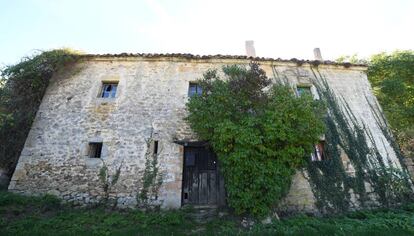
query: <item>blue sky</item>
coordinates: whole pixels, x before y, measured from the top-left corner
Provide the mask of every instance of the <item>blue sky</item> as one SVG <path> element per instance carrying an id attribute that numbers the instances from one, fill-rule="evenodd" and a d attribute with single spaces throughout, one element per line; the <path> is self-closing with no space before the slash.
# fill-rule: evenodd
<path id="1" fill-rule="evenodd" d="M 254 40 L 257 56 L 271 57 L 313 59 L 313 47 L 321 47 L 323 59 L 334 59 L 342 55 L 358 54 L 363 57 L 383 51 L 392 51 L 398 49 L 414 49 L 414 0 L 348 0 L 344 1 L 334 0 L 295 0 L 283 1 L 271 0 L 267 1 L 261 0 L 209 0 L 203 1 L 189 0 L 47 0 L 0 0 L 0 66 L 16 63 L 21 58 L 32 54 L 39 50 L 68 47 L 90 53 L 116 53 L 127 52 L 215 54 L 245 55 L 244 40 Z"/>

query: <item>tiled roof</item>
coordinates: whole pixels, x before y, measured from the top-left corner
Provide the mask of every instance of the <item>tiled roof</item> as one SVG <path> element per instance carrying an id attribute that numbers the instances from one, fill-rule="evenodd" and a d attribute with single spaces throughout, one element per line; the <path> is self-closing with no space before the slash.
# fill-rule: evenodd
<path id="1" fill-rule="evenodd" d="M 152 53 L 121 53 L 119 54 L 85 54 L 81 57 L 91 58 L 98 57 L 135 57 L 156 58 L 167 57 L 175 58 L 196 59 L 204 60 L 202 59 L 240 59 L 258 61 L 267 61 L 282 62 L 286 62 L 295 63 L 299 65 L 305 64 L 320 65 L 320 64 L 327 65 L 334 65 L 348 67 L 354 66 L 363 67 L 368 66 L 364 64 L 354 64 L 346 62 L 344 63 L 340 63 L 332 61 L 305 60 L 295 59 L 297 58 L 287 59 L 276 58 L 278 59 L 271 58 L 257 57 L 252 57 L 237 55 L 219 55 L 221 54 L 213 55 L 196 55 L 184 53 L 168 53 L 164 54 Z"/>

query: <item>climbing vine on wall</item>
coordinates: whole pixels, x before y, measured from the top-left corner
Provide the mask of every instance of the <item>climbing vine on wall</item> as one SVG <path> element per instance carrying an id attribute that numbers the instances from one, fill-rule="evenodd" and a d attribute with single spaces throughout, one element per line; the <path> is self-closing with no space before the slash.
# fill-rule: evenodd
<path id="1" fill-rule="evenodd" d="M 40 53 L 32 57 L 28 57 L 24 59 L 19 63 L 11 66 L 7 66 L 1 71 L 0 96 L 0 167 L 7 168 L 11 174 L 16 164 L 30 128 L 42 99 L 45 91 L 53 74 L 60 69 L 64 67 L 67 63 L 74 62 L 79 58 L 77 54 L 69 50 L 53 50 Z"/>
<path id="2" fill-rule="evenodd" d="M 353 207 L 368 207 L 374 205 L 388 206 L 408 200 L 412 194 L 410 179 L 406 170 L 397 167 L 403 166 L 402 162 L 396 164 L 391 161 L 389 156 L 381 155 L 374 138 L 364 123 L 359 122 L 344 99 L 336 95 L 318 69 L 312 70 L 315 78 L 313 82 L 322 100 L 326 103 L 327 111 L 325 118 L 325 123 L 327 127 L 325 135 L 326 143 L 324 148 L 325 160 L 318 162 L 309 161 L 307 168 L 311 185 L 317 201 L 316 205 L 323 213 L 336 213 L 346 211 Z M 393 141 L 384 119 L 378 115 L 377 109 L 370 103 L 371 109 L 377 119 L 377 124 L 387 139 Z M 352 173 L 348 173 L 345 164 L 348 160 L 352 167 Z M 393 146 L 397 155 L 401 155 L 398 148 Z"/>
<path id="3" fill-rule="evenodd" d="M 162 184 L 162 176 L 159 172 L 158 160 L 158 156 L 161 150 L 155 150 L 158 149 L 158 144 L 159 143 L 155 144 L 157 141 L 153 139 L 153 129 L 152 127 L 150 137 L 146 141 L 145 166 L 145 167 L 141 182 L 141 189 L 137 195 L 137 199 L 138 207 L 145 208 L 149 207 L 154 206 L 154 202 L 158 200 L 159 189 Z"/>
<path id="4" fill-rule="evenodd" d="M 110 204 L 109 194 L 114 186 L 118 181 L 121 173 L 121 169 L 123 164 L 123 160 L 121 163 L 118 168 L 116 168 L 114 175 L 110 175 L 108 168 L 105 162 L 102 159 L 102 167 L 100 168 L 99 175 L 99 179 L 101 183 L 104 193 L 104 195 L 101 202 L 104 206 Z M 116 207 L 117 203 L 117 199 L 115 198 L 112 203 L 113 207 Z"/>

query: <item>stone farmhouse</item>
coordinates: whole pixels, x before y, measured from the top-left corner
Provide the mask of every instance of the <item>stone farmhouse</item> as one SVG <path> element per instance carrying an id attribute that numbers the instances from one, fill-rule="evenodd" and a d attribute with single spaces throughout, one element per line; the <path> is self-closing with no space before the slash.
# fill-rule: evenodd
<path id="1" fill-rule="evenodd" d="M 46 92 L 35 119 L 9 186 L 10 191 L 33 195 L 49 193 L 76 204 L 92 204 L 105 200 L 110 201 L 120 207 L 132 207 L 148 205 L 164 208 L 179 208 L 185 205 L 204 206 L 225 206 L 225 184 L 220 174 L 216 157 L 191 130 L 184 120 L 186 113 L 185 105 L 189 97 L 201 91 L 196 82 L 208 70 L 232 64 L 246 65 L 252 60 L 258 61 L 270 78 L 283 77 L 300 93 L 309 91 L 317 98 L 318 94 L 311 80 L 315 78 L 311 68 L 317 67 L 337 95 L 343 97 L 358 120 L 364 121 L 376 141 L 385 145 L 378 145 L 378 150 L 396 162 L 396 154 L 376 123 L 375 118 L 369 110 L 369 102 L 377 103 L 366 75 L 366 66 L 317 60 L 313 61 L 273 59 L 243 56 L 198 56 L 187 54 L 108 54 L 104 55 L 84 55 L 80 61 L 55 75 Z M 283 203 L 286 208 L 302 211 L 315 211 L 315 199 L 305 173 L 298 170 L 290 191 Z M 324 158 L 316 145 L 314 154 L 309 156 L 316 162 Z M 347 173 L 353 173 L 353 167 L 348 163 Z M 345 156 L 342 162 L 350 162 Z"/>

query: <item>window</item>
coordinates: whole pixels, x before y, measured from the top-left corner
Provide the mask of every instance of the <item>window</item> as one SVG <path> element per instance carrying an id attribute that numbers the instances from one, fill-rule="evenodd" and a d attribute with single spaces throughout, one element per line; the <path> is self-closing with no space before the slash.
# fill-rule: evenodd
<path id="1" fill-rule="evenodd" d="M 117 82 L 109 82 L 111 83 L 104 82 L 102 86 L 102 91 L 100 97 L 103 98 L 115 98 L 118 84 Z"/>
<path id="2" fill-rule="evenodd" d="M 311 91 L 311 87 L 309 86 L 297 86 L 297 90 L 296 88 L 297 94 L 299 97 L 303 95 L 304 94 L 312 95 Z"/>
<path id="3" fill-rule="evenodd" d="M 153 152 L 155 155 L 158 154 L 158 141 L 154 141 L 154 148 Z"/>
<path id="4" fill-rule="evenodd" d="M 314 151 L 311 156 L 311 160 L 314 161 L 321 161 L 325 159 L 324 150 L 325 143 L 324 141 L 320 141 L 319 143 L 315 145 L 314 150 Z"/>
<path id="5" fill-rule="evenodd" d="M 102 142 L 91 142 L 93 143 L 89 143 L 89 157 L 92 158 L 100 158 L 102 153 L 102 144 L 103 146 Z"/>
<path id="6" fill-rule="evenodd" d="M 195 83 L 190 83 L 189 85 L 188 96 L 191 97 L 195 95 L 200 95 L 202 94 L 202 90 L 201 86 Z"/>

